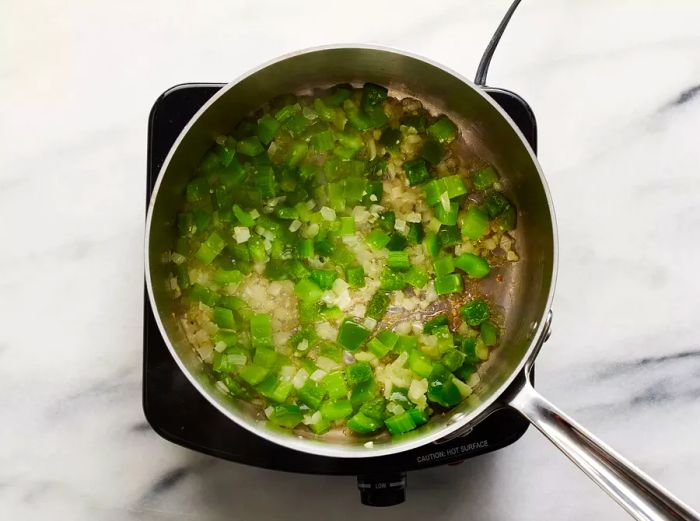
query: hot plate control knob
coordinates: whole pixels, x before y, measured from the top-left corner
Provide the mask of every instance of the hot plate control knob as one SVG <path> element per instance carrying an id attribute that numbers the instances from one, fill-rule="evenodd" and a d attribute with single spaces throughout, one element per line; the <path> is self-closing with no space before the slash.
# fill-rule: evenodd
<path id="1" fill-rule="evenodd" d="M 380 507 L 397 505 L 405 501 L 405 491 L 407 478 L 405 472 L 395 472 L 397 473 L 364 475 L 357 477 L 362 504 L 372 506 Z"/>

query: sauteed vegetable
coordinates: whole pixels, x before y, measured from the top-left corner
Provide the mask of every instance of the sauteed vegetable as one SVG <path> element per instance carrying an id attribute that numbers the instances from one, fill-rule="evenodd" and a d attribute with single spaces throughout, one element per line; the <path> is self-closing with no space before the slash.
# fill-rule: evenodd
<path id="1" fill-rule="evenodd" d="M 479 290 L 481 280 L 492 276 L 492 267 L 518 260 L 511 231 L 516 225 L 516 208 L 503 192 L 497 171 L 466 148 L 454 123 L 444 115 L 432 116 L 417 100 L 389 98 L 386 87 L 367 83 L 360 90 L 344 84 L 316 95 L 280 97 L 237 125 L 231 135 L 219 136 L 186 188 L 183 209 L 177 216 L 178 240 L 166 257 L 173 267 L 170 286 L 177 301 L 183 330 L 222 391 L 259 406 L 270 421 L 283 428 L 307 428 L 318 435 L 338 426 L 355 436 L 386 430 L 393 436 L 411 431 L 437 413 L 466 399 L 478 381 L 477 369 L 501 338 L 499 312 Z"/>

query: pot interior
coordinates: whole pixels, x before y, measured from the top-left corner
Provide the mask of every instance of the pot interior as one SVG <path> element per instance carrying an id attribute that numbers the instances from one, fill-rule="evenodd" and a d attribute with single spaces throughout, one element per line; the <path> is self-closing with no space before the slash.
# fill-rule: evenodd
<path id="1" fill-rule="evenodd" d="M 225 415 L 256 434 L 293 449 L 338 457 L 363 457 L 398 452 L 441 438 L 483 414 L 519 371 L 542 328 L 542 322 L 551 302 L 556 265 L 555 223 L 548 192 L 534 156 L 515 126 L 500 108 L 474 85 L 437 65 L 396 51 L 364 47 L 343 47 L 314 50 L 289 56 L 262 67 L 225 87 L 203 106 L 177 140 L 163 166 L 149 206 L 146 253 L 147 279 L 151 301 L 161 332 L 178 364 L 198 390 Z M 433 113 L 444 113 L 457 124 L 468 148 L 495 166 L 501 175 L 507 196 L 515 203 L 518 210 L 518 224 L 515 233 L 519 261 L 499 269 L 480 286 L 504 313 L 505 328 L 500 345 L 480 369 L 481 382 L 474 390 L 474 394 L 449 413 L 435 417 L 426 425 L 400 438 L 377 438 L 371 448 L 363 446 L 367 439 L 358 441 L 347 437 L 328 435 L 321 441 L 291 434 L 267 425 L 249 406 L 221 393 L 203 371 L 203 366 L 174 317 L 174 304 L 166 285 L 170 268 L 161 261 L 163 252 L 172 249 L 175 239 L 175 216 L 182 203 L 185 186 L 217 135 L 228 133 L 242 118 L 276 96 L 285 93 L 300 93 L 341 83 L 351 83 L 359 87 L 366 82 L 374 82 L 388 87 L 390 97 L 416 97 Z"/>

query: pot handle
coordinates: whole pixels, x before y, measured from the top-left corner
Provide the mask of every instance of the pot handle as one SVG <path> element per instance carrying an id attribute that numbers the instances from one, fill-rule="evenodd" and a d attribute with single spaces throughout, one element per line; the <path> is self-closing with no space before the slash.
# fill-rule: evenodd
<path id="1" fill-rule="evenodd" d="M 523 386 L 510 400 L 510 405 L 526 418 L 571 460 L 625 509 L 634 519 L 646 521 L 675 520 L 700 521 L 700 515 L 681 502 L 648 476 L 582 427 L 542 396 L 526 381 Z"/>

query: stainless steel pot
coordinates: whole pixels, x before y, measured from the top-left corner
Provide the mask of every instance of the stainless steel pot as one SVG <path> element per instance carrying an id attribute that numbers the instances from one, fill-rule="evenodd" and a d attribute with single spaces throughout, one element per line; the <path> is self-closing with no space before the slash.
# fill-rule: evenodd
<path id="1" fill-rule="evenodd" d="M 508 115 L 476 86 L 462 76 L 428 60 L 395 50 L 365 46 L 319 48 L 287 55 L 242 76 L 221 90 L 199 110 L 175 142 L 160 172 L 148 210 L 146 236 L 146 276 L 149 295 L 161 333 L 181 370 L 204 397 L 228 418 L 257 435 L 291 449 L 331 457 L 365 458 L 400 452 L 454 435 L 472 426 L 498 408 L 513 407 L 528 419 L 576 464 L 637 519 L 700 519 L 694 512 L 591 435 L 537 393 L 529 382 L 529 369 L 548 332 L 557 263 L 556 225 L 550 194 L 535 155 Z M 419 98 L 429 109 L 447 114 L 457 124 L 470 147 L 496 166 L 505 180 L 506 190 L 520 209 L 516 239 L 522 259 L 501 272 L 503 283 L 494 283 L 487 290 L 505 310 L 506 329 L 500 346 L 481 370 L 481 381 L 472 396 L 448 414 L 432 419 L 429 423 L 402 439 L 377 439 L 371 448 L 350 438 L 332 437 L 325 439 L 294 435 L 271 427 L 252 412 L 249 407 L 219 392 L 204 374 L 202 365 L 173 317 L 173 301 L 166 287 L 168 268 L 160 260 L 164 251 L 171 250 L 174 240 L 174 219 L 186 185 L 200 160 L 217 135 L 228 132 L 239 119 L 277 95 L 347 82 L 361 84 L 368 81 L 388 86 L 391 96 Z"/>

